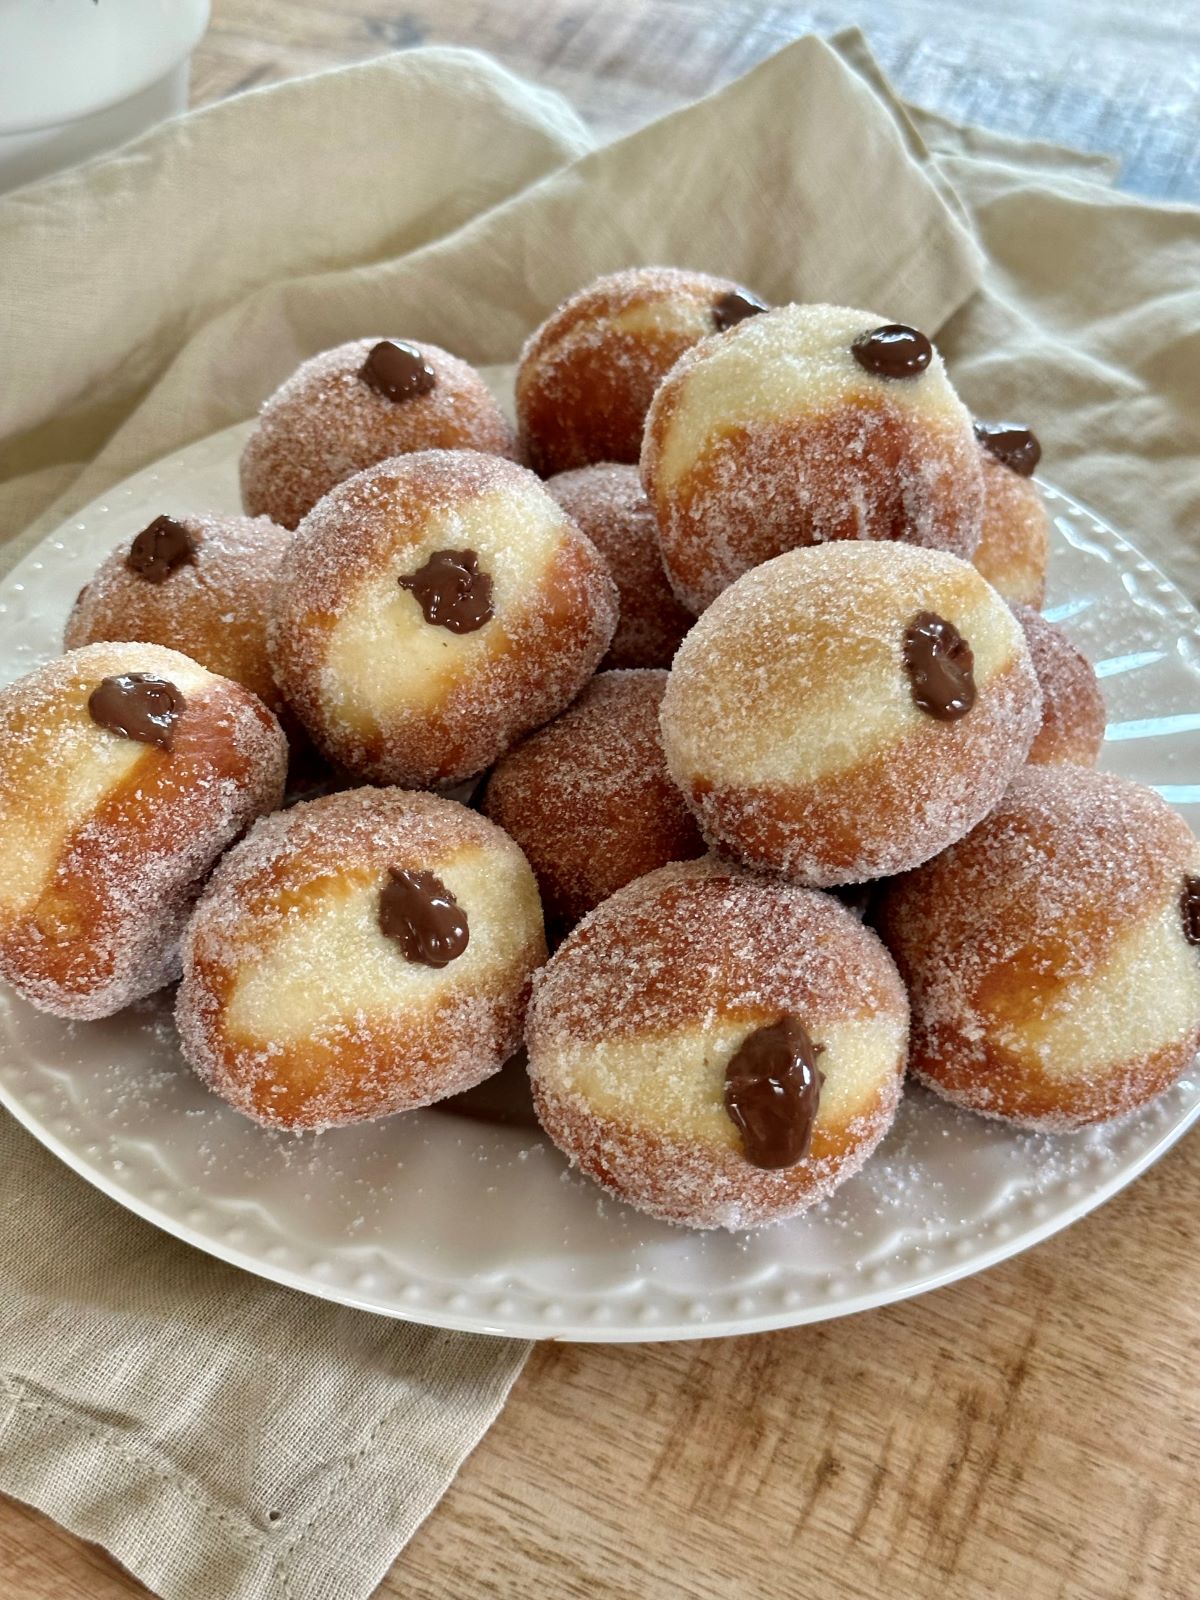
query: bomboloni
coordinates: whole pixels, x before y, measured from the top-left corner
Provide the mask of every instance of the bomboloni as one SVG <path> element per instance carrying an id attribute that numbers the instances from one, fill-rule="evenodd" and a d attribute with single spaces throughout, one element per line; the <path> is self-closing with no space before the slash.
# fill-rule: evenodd
<path id="1" fill-rule="evenodd" d="M 208 1086 L 259 1123 L 281 1128 L 317 1129 L 412 1109 L 468 1088 L 496 1072 L 520 1044 L 531 975 L 546 954 L 536 882 L 518 846 L 486 819 L 451 800 L 394 789 L 357 789 L 306 802 L 264 820 L 223 860 L 186 931 L 177 1017 L 184 1056 Z"/>
<path id="2" fill-rule="evenodd" d="M 675 660 L 661 711 L 667 763 L 710 843 L 755 867 L 775 870 L 811 886 L 828 887 L 894 874 L 927 859 L 967 832 L 994 805 L 1025 758 L 1041 721 L 1040 693 L 1021 628 L 1004 602 L 969 563 L 949 554 L 901 543 L 841 542 L 789 552 L 747 573 L 714 603 L 687 636 Z"/>
<path id="3" fill-rule="evenodd" d="M 111 553 L 76 600 L 64 632 L 68 650 L 101 641 L 140 640 L 179 650 L 211 671 L 239 682 L 276 710 L 280 709 L 266 649 L 266 619 L 272 588 L 291 534 L 268 518 L 162 514 Z"/>
<path id="4" fill-rule="evenodd" d="M 726 334 L 707 339 L 684 354 L 658 388 L 648 415 L 641 458 L 642 479 L 656 514 L 665 569 L 679 600 L 697 615 L 742 573 L 789 549 L 834 540 L 903 540 L 970 558 L 979 540 L 983 475 L 970 417 L 951 386 L 940 357 L 924 333 L 869 312 L 827 305 L 788 305 L 741 323 Z"/>
<path id="5" fill-rule="evenodd" d="M 621 617 L 602 668 L 667 668 L 694 618 L 677 600 L 669 584 L 662 565 L 654 516 L 634 465 L 604 463 L 572 470 L 550 478 L 545 486 L 602 554 L 618 590 Z"/>
<path id="6" fill-rule="evenodd" d="M 1200 845 L 1182 820 L 1153 791 L 1117 776 L 1068 765 L 1026 767 L 985 822 L 944 854 L 889 886 L 876 918 L 910 989 L 913 1011 L 911 1066 L 918 1077 L 959 1106 L 1031 1127 L 1065 1129 L 1119 1117 L 1165 1090 L 1191 1063 L 1200 1040 Z"/>
<path id="7" fill-rule="evenodd" d="M 704 855 L 705 847 L 693 817 L 667 771 L 659 727 L 659 712 L 668 677 L 664 670 L 631 670 L 602 673 L 593 679 L 576 702 L 549 725 L 531 734 L 501 759 L 490 776 L 483 798 L 484 811 L 521 845 L 537 877 L 548 920 L 555 932 L 567 928 L 626 883 L 668 863 Z"/>
<path id="8" fill-rule="evenodd" d="M 362 779 L 421 788 L 456 783 L 483 771 L 525 732 L 557 715 L 585 685 L 607 649 L 617 622 L 617 594 L 601 557 L 532 472 L 509 461 L 467 451 L 428 451 L 395 458 L 356 476 L 329 494 L 306 518 L 290 548 L 276 589 L 268 637 L 273 670 L 290 706 L 325 757 Z"/>
<path id="9" fill-rule="evenodd" d="M 832 897 L 708 860 L 666 867 L 623 888 L 582 922 L 537 976 L 527 1031 L 530 1073 L 537 1116 L 556 1145 L 609 1192 L 660 1219 L 699 1228 L 747 1229 L 793 1216 L 824 1197 L 860 1167 L 889 1128 L 900 1097 L 906 1057 L 908 1006 L 896 969 L 877 936 Z"/>
<path id="10" fill-rule="evenodd" d="M 1039 609 L 1044 602 L 1049 542 L 1049 517 L 1042 495 L 1032 476 L 1041 457 L 1041 445 L 1032 431 L 1020 424 L 975 422 L 974 426 L 980 449 L 983 485 L 983 505 L 980 539 L 973 558 L 977 568 L 1006 600 Z"/>
<path id="11" fill-rule="evenodd" d="M 516 377 L 516 405 L 521 443 L 533 468 L 545 476 L 597 462 L 637 463 L 644 422 L 655 388 L 680 355 L 696 342 L 766 309 L 765 302 L 734 281 L 674 268 L 632 268 L 600 278 L 568 298 L 525 342 Z"/>
<path id="12" fill-rule="evenodd" d="M 316 502 L 340 481 L 387 458 L 414 451 L 462 448 L 512 457 L 516 447 L 512 431 L 479 374 L 465 362 L 434 345 L 403 340 L 370 338 L 349 342 L 310 358 L 266 401 L 241 456 L 240 477 L 243 505 L 250 515 L 264 514 L 293 530 Z"/>
<path id="13" fill-rule="evenodd" d="M 1015 604 L 1011 605 L 1024 633 L 1042 696 L 1042 722 L 1027 757 L 1035 764 L 1066 762 L 1087 766 L 1095 765 L 1105 738 L 1106 708 L 1094 668 L 1061 628 L 1050 622 L 1029 606 Z"/>
<path id="14" fill-rule="evenodd" d="M 0 690 L 0 975 L 37 1007 L 67 1018 L 106 1017 L 177 977 L 179 937 L 188 912 L 213 862 L 255 817 L 281 803 L 286 765 L 286 744 L 275 718 L 255 695 L 177 652 L 141 642 L 105 642 L 77 649 Z"/>

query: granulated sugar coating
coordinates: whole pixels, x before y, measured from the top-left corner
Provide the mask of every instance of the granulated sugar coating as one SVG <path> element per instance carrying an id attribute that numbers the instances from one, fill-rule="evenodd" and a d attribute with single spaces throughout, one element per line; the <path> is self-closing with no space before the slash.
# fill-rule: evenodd
<path id="1" fill-rule="evenodd" d="M 858 1169 L 886 1132 L 899 1101 L 907 1041 L 907 998 L 891 961 L 877 937 L 832 898 L 709 859 L 665 867 L 625 887 L 585 918 L 536 978 L 526 1035 L 537 1115 L 556 1145 L 609 1192 L 664 1220 L 704 1228 L 742 1229 L 776 1221 L 806 1209 Z M 815 1046 L 823 1079 L 810 1153 L 791 1167 L 766 1171 L 747 1160 L 740 1133 L 725 1107 L 725 1069 L 747 1036 L 790 1015 L 800 1021 Z"/>
<path id="2" fill-rule="evenodd" d="M 108 556 L 76 601 L 65 628 L 65 646 L 70 649 L 102 640 L 141 640 L 180 650 L 212 671 L 242 684 L 276 710 L 278 699 L 266 652 L 266 621 L 271 589 L 292 534 L 266 517 L 179 515 L 171 519 L 186 530 L 193 552 L 160 581 L 153 581 L 133 570 L 127 560 L 136 530 Z"/>
<path id="3" fill-rule="evenodd" d="M 240 461 L 242 503 L 251 515 L 262 513 L 293 530 L 321 496 L 353 474 L 390 457 L 418 450 L 464 448 L 506 456 L 516 454 L 513 433 L 478 373 L 465 362 L 434 345 L 409 342 L 433 371 L 435 380 L 430 390 L 394 400 L 372 387 L 359 375 L 371 351 L 385 336 L 352 341 L 310 358 L 266 401 Z"/>
<path id="4" fill-rule="evenodd" d="M 246 1115 L 274 1127 L 314 1129 L 375 1117 L 427 1104 L 470 1087 L 499 1070 L 520 1042 L 531 973 L 546 958 L 541 913 L 534 877 L 518 846 L 486 819 L 451 800 L 394 789 L 363 788 L 307 802 L 262 821 L 219 866 L 186 932 L 177 1018 L 185 1058 L 210 1086 Z M 386 919 L 382 897 L 397 873 L 434 875 L 437 893 L 450 896 L 468 935 L 465 946 L 443 966 L 426 965 Z"/>
<path id="5" fill-rule="evenodd" d="M 516 405 L 522 445 L 533 468 L 545 476 L 597 462 L 636 463 L 639 457 L 644 419 L 657 385 L 684 351 L 722 326 L 733 298 L 746 310 L 762 303 L 733 281 L 674 268 L 651 267 L 628 269 L 596 280 L 567 299 L 528 339 L 522 351 L 516 377 Z"/>
<path id="6" fill-rule="evenodd" d="M 1184 910 L 1185 880 L 1200 870 L 1200 846 L 1186 825 L 1154 792 L 1111 774 L 1065 765 L 1025 767 L 989 818 L 946 853 L 888 887 L 877 920 L 910 988 L 913 1007 L 912 1069 L 946 1097 L 973 1110 L 1034 1127 L 1068 1128 L 1118 1117 L 1163 1091 L 1189 1066 L 1200 1040 L 1200 947 L 1188 941 Z"/>
<path id="7" fill-rule="evenodd" d="M 983 491 L 980 455 L 969 415 L 952 388 L 936 351 L 925 370 L 909 378 L 882 377 L 863 369 L 851 351 L 856 338 L 888 320 L 871 312 L 821 305 L 789 306 L 753 318 L 688 350 L 660 386 L 649 411 L 641 456 L 641 475 L 656 514 L 666 572 L 682 604 L 698 614 L 741 574 L 788 549 L 839 539 L 901 540 L 970 557 L 978 544 Z"/>
<path id="8" fill-rule="evenodd" d="M 789 552 L 741 577 L 699 620 L 676 656 L 661 713 L 667 762 L 709 841 L 747 862 L 822 888 L 886 876 L 918 865 L 963 835 L 997 802 L 1028 751 L 1040 721 L 1040 693 L 1023 636 L 1010 610 L 970 564 L 946 553 L 900 543 L 837 543 Z M 905 656 L 906 631 L 920 614 L 933 614 L 953 625 L 967 642 L 973 662 L 974 704 L 958 720 L 944 721 L 917 706 Z"/>
<path id="9" fill-rule="evenodd" d="M 383 462 L 333 490 L 305 520 L 288 553 L 276 591 L 268 642 L 277 681 L 320 751 L 358 777 L 425 787 L 455 783 L 480 773 L 525 732 L 553 717 L 579 693 L 607 649 L 617 622 L 617 594 L 601 557 L 532 473 L 508 461 L 468 451 L 426 451 Z M 486 586 L 489 617 L 460 633 L 430 621 L 413 591 L 400 585 L 445 551 L 474 558 L 477 583 Z"/>
<path id="10" fill-rule="evenodd" d="M 1002 463 L 988 450 L 980 446 L 983 504 L 980 540 L 972 559 L 979 570 L 1006 600 L 1039 609 L 1044 602 L 1050 531 L 1049 516 L 1038 485 Z"/>
<path id="11" fill-rule="evenodd" d="M 599 674 L 566 712 L 504 755 L 490 776 L 483 800 L 484 811 L 520 843 L 537 877 L 548 919 L 554 928 L 565 930 L 618 889 L 655 868 L 703 854 L 705 847 L 694 819 L 668 773 L 659 730 L 659 711 L 668 676 L 664 671 L 632 670 Z"/>
<path id="12" fill-rule="evenodd" d="M 635 466 L 605 463 L 568 471 L 548 480 L 546 487 L 604 557 L 618 590 L 620 607 L 618 627 L 601 668 L 668 668 L 679 645 L 695 619 L 675 599 L 662 565 L 655 520 Z"/>
<path id="13" fill-rule="evenodd" d="M 275 719 L 256 697 L 235 683 L 209 673 L 182 654 L 147 643 L 97 643 L 71 652 L 0 691 L 0 974 L 37 1007 L 60 1016 L 89 1019 L 111 1015 L 170 981 L 179 971 L 178 942 L 183 923 L 212 863 L 253 818 L 281 803 L 286 763 L 286 743 Z M 168 749 L 122 736 L 96 724 L 89 713 L 88 700 L 104 678 L 147 673 L 174 686 L 180 706 Z"/>
<path id="14" fill-rule="evenodd" d="M 1088 766 L 1095 765 L 1105 738 L 1106 714 L 1104 701 L 1093 667 L 1060 627 L 1048 621 L 1027 605 L 1012 604 L 1013 611 L 1022 627 L 1042 694 L 1042 722 L 1027 759 L 1036 764 L 1067 762 Z"/>

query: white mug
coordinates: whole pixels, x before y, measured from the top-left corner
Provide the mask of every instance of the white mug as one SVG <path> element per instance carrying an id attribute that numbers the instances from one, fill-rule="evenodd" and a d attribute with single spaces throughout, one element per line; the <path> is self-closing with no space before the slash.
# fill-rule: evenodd
<path id="1" fill-rule="evenodd" d="M 190 55 L 208 24 L 210 0 L 0 0 L 0 191 L 10 189 L 113 148 L 164 119 L 186 110 Z"/>

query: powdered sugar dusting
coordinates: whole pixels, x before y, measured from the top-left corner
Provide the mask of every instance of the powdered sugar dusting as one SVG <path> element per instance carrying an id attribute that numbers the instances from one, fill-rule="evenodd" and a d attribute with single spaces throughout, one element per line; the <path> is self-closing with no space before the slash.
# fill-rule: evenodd
<path id="1" fill-rule="evenodd" d="M 269 519 L 199 514 L 174 516 L 189 532 L 196 552 L 160 583 L 150 583 L 127 567 L 128 539 L 113 550 L 77 599 L 66 625 L 64 640 L 67 649 L 100 641 L 137 639 L 182 651 L 215 673 L 234 679 L 276 709 L 278 700 L 266 652 L 266 618 L 271 589 L 292 534 Z"/>
<path id="2" fill-rule="evenodd" d="M 621 611 L 617 629 L 602 668 L 668 667 L 693 618 L 676 600 L 662 566 L 655 520 L 635 466 L 603 463 L 560 474 L 550 479 L 546 486 L 604 557 L 618 590 Z"/>
<path id="3" fill-rule="evenodd" d="M 670 862 L 704 854 L 704 844 L 688 809 L 667 771 L 657 720 L 668 675 L 662 671 L 632 670 L 599 674 L 565 713 L 506 754 L 491 774 L 482 802 L 487 813 L 520 843 L 535 870 L 549 917 L 557 926 L 568 927 L 626 883 Z"/>
<path id="4" fill-rule="evenodd" d="M 875 935 L 832 899 L 710 860 L 672 865 L 630 884 L 586 917 L 537 978 L 526 1032 L 535 1102 L 546 1129 L 567 1153 L 615 1193 L 659 1217 L 700 1227 L 746 1227 L 795 1213 L 825 1195 L 875 1147 L 895 1113 L 907 1037 L 907 1002 L 895 971 Z M 795 1167 L 771 1174 L 748 1164 L 722 1105 L 723 1066 L 745 1033 L 786 1013 L 799 1016 L 822 1051 L 824 1083 L 811 1156 Z"/>
<path id="5" fill-rule="evenodd" d="M 292 529 L 324 494 L 351 475 L 389 457 L 416 450 L 465 448 L 512 457 L 516 450 L 512 432 L 478 373 L 462 360 L 431 344 L 413 344 L 437 375 L 431 391 L 394 402 L 364 383 L 358 375 L 378 336 L 349 342 L 311 357 L 264 402 L 257 427 L 245 446 L 240 465 L 243 504 L 252 515 L 263 513 Z"/>
<path id="6" fill-rule="evenodd" d="M 927 370 L 911 380 L 888 380 L 866 374 L 850 354 L 856 335 L 887 320 L 873 313 L 832 306 L 788 306 L 745 321 L 726 334 L 705 340 L 684 354 L 656 392 L 647 420 L 641 459 L 641 475 L 656 511 L 666 571 L 681 602 L 697 614 L 742 573 L 790 548 L 837 539 L 900 539 L 970 557 L 979 540 L 982 499 L 981 466 L 969 415 L 954 393 L 937 354 Z"/>
<path id="7" fill-rule="evenodd" d="M 925 860 L 966 832 L 995 804 L 1029 748 L 1040 718 L 1040 695 L 1023 638 L 1008 609 L 970 565 L 946 553 L 868 541 L 792 551 L 746 574 L 720 597 L 686 638 L 673 665 L 661 715 L 669 767 L 710 839 L 755 866 L 777 869 L 818 887 L 889 875 Z M 916 707 L 903 657 L 904 631 L 922 610 L 951 620 L 969 642 L 974 658 L 975 706 L 954 723 L 936 720 Z"/>
<path id="8" fill-rule="evenodd" d="M 1040 608 L 1044 602 L 1049 542 L 1049 517 L 1037 484 L 1006 466 L 981 444 L 980 448 L 984 496 L 980 538 L 973 559 L 978 569 L 1006 600 Z"/>
<path id="9" fill-rule="evenodd" d="M 272 1126 L 320 1128 L 418 1107 L 471 1086 L 498 1070 L 519 1043 L 530 974 L 546 953 L 533 875 L 516 845 L 487 820 L 452 801 L 398 790 L 358 789 L 302 804 L 263 821 L 221 865 L 187 929 L 177 1019 L 185 1056 L 206 1081 L 241 1111 Z M 461 909 L 470 935 L 464 949 L 441 969 L 410 960 L 379 926 L 379 895 L 392 870 L 433 872 Z"/>
<path id="10" fill-rule="evenodd" d="M 600 278 L 571 296 L 525 341 L 516 376 L 516 403 L 522 443 L 534 468 L 545 476 L 597 462 L 635 463 L 639 457 L 644 419 L 657 385 L 684 350 L 714 331 L 714 307 L 723 296 L 742 288 L 732 281 L 674 268 L 638 267 Z"/>
<path id="11" fill-rule="evenodd" d="M 230 681 L 210 675 L 176 652 L 141 643 L 101 643 L 72 652 L 0 691 L 0 805 L 10 843 L 17 827 L 36 826 L 49 845 L 45 876 L 38 882 L 27 876 L 28 860 L 15 864 L 23 875 L 19 890 L 10 875 L 0 894 L 0 967 L 8 981 L 36 1005 L 58 1015 L 83 1018 L 105 1017 L 170 981 L 178 972 L 178 939 L 188 911 L 213 862 L 254 817 L 281 802 L 287 749 L 277 722 L 255 697 Z M 122 671 L 155 673 L 186 689 L 170 752 L 138 748 L 89 722 L 86 698 L 99 679 Z M 98 785 L 89 770 L 113 748 L 123 764 Z M 74 803 L 86 785 L 87 801 Z"/>
<path id="12" fill-rule="evenodd" d="M 1061 628 L 1050 622 L 1027 605 L 1011 605 L 1024 633 L 1042 694 L 1042 722 L 1027 759 L 1034 763 L 1072 762 L 1082 765 L 1095 765 L 1104 741 L 1106 720 L 1105 703 L 1092 665 Z"/>
<path id="13" fill-rule="evenodd" d="M 294 541 L 277 589 L 268 641 L 276 674 L 292 706 L 323 753 L 360 777 L 426 786 L 459 782 L 480 772 L 526 731 L 560 712 L 586 683 L 607 648 L 617 622 L 617 594 L 601 558 L 532 473 L 510 462 L 465 451 L 428 451 L 382 463 L 336 489 L 308 516 Z M 429 624 L 397 581 L 438 547 L 469 547 L 493 581 L 493 617 L 479 630 L 458 637 Z"/>
<path id="14" fill-rule="evenodd" d="M 888 887 L 877 919 L 910 987 L 914 1014 L 913 1066 L 941 1092 L 975 1110 L 1039 1126 L 1068 1127 L 1121 1115 L 1166 1087 L 1186 1068 L 1200 1040 L 1200 960 L 1185 939 L 1179 903 L 1185 873 L 1200 865 L 1200 848 L 1184 822 L 1151 791 L 1116 776 L 1065 765 L 1025 767 L 989 818 L 946 853 Z"/>

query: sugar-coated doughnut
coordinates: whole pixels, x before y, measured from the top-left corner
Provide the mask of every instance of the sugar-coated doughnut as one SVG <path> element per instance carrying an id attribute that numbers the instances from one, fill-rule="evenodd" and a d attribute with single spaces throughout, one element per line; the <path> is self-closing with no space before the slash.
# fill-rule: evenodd
<path id="1" fill-rule="evenodd" d="M 669 769 L 697 815 L 708 842 L 757 867 L 772 869 L 819 888 L 860 881 L 914 867 L 965 833 L 993 806 L 1026 756 L 1040 719 L 1040 695 L 1024 637 L 1010 610 L 970 564 L 948 554 L 899 542 L 837 542 L 788 552 L 744 575 L 711 606 L 682 644 L 673 666 L 661 713 Z"/>
<path id="2" fill-rule="evenodd" d="M 1106 706 L 1092 665 L 1061 629 L 1027 605 L 1011 605 L 1024 633 L 1042 696 L 1042 723 L 1027 756 L 1031 764 L 1066 762 L 1089 766 L 1095 765 L 1105 738 Z"/>
<path id="3" fill-rule="evenodd" d="M 976 566 L 1005 599 L 1039 609 L 1044 602 L 1049 540 L 1049 517 L 1040 490 L 1031 477 L 1041 457 L 1041 446 L 1032 431 L 1018 424 L 976 422 L 974 426 L 979 443 L 983 482 L 983 505 L 980 539 L 973 558 Z"/>
<path id="4" fill-rule="evenodd" d="M 65 646 L 70 649 L 101 641 L 140 640 L 180 650 L 211 671 L 241 683 L 278 711 L 278 699 L 266 651 L 266 618 L 270 595 L 282 557 L 293 536 L 267 517 L 162 514 L 112 551 L 77 599 L 65 628 Z"/>
<path id="5" fill-rule="evenodd" d="M 602 668 L 667 667 L 694 618 L 676 599 L 662 566 L 655 520 L 635 466 L 606 462 L 573 470 L 549 479 L 546 486 L 604 558 L 618 590 L 621 616 Z"/>
<path id="6" fill-rule="evenodd" d="M 969 416 L 950 384 L 940 357 L 924 334 L 867 311 L 824 305 L 788 305 L 746 321 L 685 353 L 657 390 L 648 416 L 641 458 L 642 477 L 657 517 L 665 570 L 681 602 L 697 614 L 742 573 L 788 549 L 835 540 L 903 540 L 969 557 L 978 543 L 982 497 L 980 454 Z"/>
<path id="7" fill-rule="evenodd" d="M 659 1218 L 700 1228 L 747 1229 L 791 1216 L 824 1197 L 860 1167 L 890 1126 L 899 1099 L 906 1054 L 908 1010 L 904 989 L 881 941 L 834 898 L 708 860 L 664 867 L 619 891 L 582 922 L 537 976 L 528 1023 L 529 1066 L 537 1114 L 556 1145 L 606 1190 Z"/>
<path id="8" fill-rule="evenodd" d="M 530 337 L 522 350 L 516 378 L 516 404 L 521 441 L 532 466 L 544 476 L 596 462 L 635 463 L 639 458 L 644 420 L 656 386 L 680 355 L 696 342 L 765 309 L 764 302 L 734 281 L 674 268 L 633 268 L 600 278 L 568 298 Z"/>
<path id="9" fill-rule="evenodd" d="M 532 472 L 504 459 L 466 451 L 427 451 L 399 457 L 358 475 L 333 491 L 307 516 L 288 553 L 274 597 L 269 637 L 272 666 L 286 698 L 323 754 L 360 778 L 424 787 L 457 782 L 481 772 L 526 731 L 558 714 L 584 686 L 609 645 L 617 620 L 616 592 L 602 559 Z"/>
<path id="10" fill-rule="evenodd" d="M 264 514 L 293 529 L 324 494 L 351 475 L 388 458 L 413 451 L 462 448 L 512 457 L 516 447 L 512 431 L 479 374 L 469 364 L 434 345 L 397 339 L 367 338 L 347 343 L 307 359 L 265 403 L 241 456 L 240 475 L 243 504 L 250 515 Z"/>
<path id="11" fill-rule="evenodd" d="M 486 819 L 451 800 L 394 789 L 363 789 L 329 795 L 264 819 L 221 863 L 187 928 L 176 1017 L 185 1057 L 208 1085 L 246 1115 L 274 1127 L 312 1130 L 422 1106 L 478 1083 L 499 1069 L 520 1043 L 531 974 L 546 956 L 541 914 L 534 878 L 518 846 Z"/>
<path id="12" fill-rule="evenodd" d="M 659 713 L 668 674 L 660 669 L 601 672 L 557 720 L 528 736 L 500 760 L 489 778 L 483 801 L 485 812 L 520 843 L 537 877 L 548 920 L 555 930 L 568 928 L 623 885 L 666 863 L 704 855 L 705 847 L 693 818 L 667 770 L 659 728 Z"/>
<path id="13" fill-rule="evenodd" d="M 214 860 L 254 817 L 281 803 L 287 748 L 277 721 L 257 697 L 236 683 L 211 673 L 180 653 L 147 643 L 103 642 L 77 649 L 0 690 L 0 975 L 38 1008 L 69 1018 L 105 1017 L 162 986 L 178 974 L 178 940 L 185 918 Z"/>
<path id="14" fill-rule="evenodd" d="M 876 920 L 909 986 L 913 1008 L 912 1069 L 945 1097 L 973 1110 L 1031 1126 L 1068 1128 L 1118 1117 L 1163 1091 L 1190 1065 L 1200 1041 L 1200 845 L 1185 824 L 1153 791 L 1114 775 L 1068 765 L 1026 767 L 985 822 L 944 854 L 888 887 Z"/>

